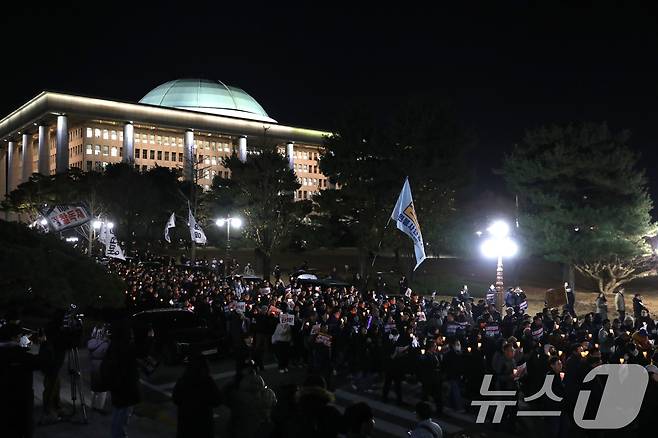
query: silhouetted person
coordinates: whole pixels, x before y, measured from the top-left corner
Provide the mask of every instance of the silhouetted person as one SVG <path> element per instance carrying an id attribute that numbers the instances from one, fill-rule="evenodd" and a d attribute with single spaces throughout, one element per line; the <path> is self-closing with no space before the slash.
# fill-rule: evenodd
<path id="1" fill-rule="evenodd" d="M 213 408 L 220 403 L 220 394 L 216 384 L 210 375 L 206 359 L 199 355 L 193 355 L 183 375 L 177 382 L 173 392 L 173 401 L 178 407 L 178 414 L 177 437 L 182 438 L 188 437 L 209 438 L 214 437 Z"/>

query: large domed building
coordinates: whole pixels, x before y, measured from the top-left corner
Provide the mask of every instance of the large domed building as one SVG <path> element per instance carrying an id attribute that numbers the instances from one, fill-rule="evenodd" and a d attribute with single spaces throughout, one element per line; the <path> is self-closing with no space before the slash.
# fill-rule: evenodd
<path id="1" fill-rule="evenodd" d="M 142 171 L 157 166 L 182 169 L 184 179 L 193 179 L 207 188 L 215 175 L 230 177 L 228 170 L 221 165 L 221 158 L 235 153 L 242 160 L 248 160 L 249 154 L 257 151 L 265 139 L 287 157 L 303 186 L 295 195 L 295 199 L 308 199 L 315 193 L 329 186 L 328 180 L 319 171 L 318 160 L 324 137 L 328 132 L 280 124 L 268 114 L 258 101 L 242 89 L 217 80 L 201 79 L 176 79 L 157 86 L 136 103 L 44 91 L 0 120 L 0 134 L 2 153 L 0 157 L 0 193 L 7 194 L 35 172 L 49 174 L 65 172 L 69 167 L 77 167 L 85 171 L 100 170 L 110 163 L 127 162 Z"/>
<path id="2" fill-rule="evenodd" d="M 274 119 L 270 118 L 261 105 L 251 96 L 240 88 L 228 85 L 218 80 L 196 79 L 180 79 L 167 82 L 158 86 L 145 95 L 138 103 L 203 112 L 212 114 L 229 116 L 272 123 L 277 123 Z"/>

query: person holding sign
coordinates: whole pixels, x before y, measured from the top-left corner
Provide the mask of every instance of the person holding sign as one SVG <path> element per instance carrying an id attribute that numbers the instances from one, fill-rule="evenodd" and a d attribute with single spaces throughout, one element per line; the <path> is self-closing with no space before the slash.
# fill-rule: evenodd
<path id="1" fill-rule="evenodd" d="M 292 339 L 292 335 L 290 321 L 288 317 L 292 317 L 292 324 L 294 324 L 294 315 L 283 314 L 280 314 L 280 319 L 273 334 L 271 339 L 275 355 L 277 359 L 279 372 L 284 373 L 289 372 L 288 367 L 290 351 L 290 343 Z"/>

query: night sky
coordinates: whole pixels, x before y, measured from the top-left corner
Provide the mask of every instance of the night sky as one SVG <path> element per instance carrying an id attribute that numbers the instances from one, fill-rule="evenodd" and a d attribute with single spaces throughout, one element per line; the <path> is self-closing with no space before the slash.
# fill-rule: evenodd
<path id="1" fill-rule="evenodd" d="M 0 113 L 2 117 L 43 90 L 49 89 L 136 102 L 152 88 L 168 80 L 184 77 L 216 78 L 247 90 L 278 122 L 330 130 L 336 113 L 353 102 L 366 100 L 381 108 L 393 107 L 407 95 L 429 94 L 454 103 L 459 121 L 477 134 L 478 144 L 472 162 L 481 169 L 481 182 L 493 179 L 488 169 L 497 166 L 503 153 L 522 138 L 524 130 L 546 123 L 572 121 L 607 121 L 613 130 L 628 129 L 634 133 L 630 145 L 642 151 L 651 181 L 652 192 L 658 196 L 658 172 L 652 169 L 658 155 L 655 144 L 658 115 L 658 49 L 655 6 L 625 6 L 625 2 L 595 1 L 543 2 L 539 5 L 516 1 L 456 2 L 459 6 L 443 7 L 413 6 L 413 2 L 381 2 L 360 6 L 330 2 L 309 2 L 304 6 L 282 6 L 277 2 L 233 2 L 232 7 L 219 0 L 205 3 L 161 1 L 148 6 L 120 2 L 51 2 L 43 9 L 30 2 L 13 2 L 3 5 L 3 80 L 0 84 Z"/>

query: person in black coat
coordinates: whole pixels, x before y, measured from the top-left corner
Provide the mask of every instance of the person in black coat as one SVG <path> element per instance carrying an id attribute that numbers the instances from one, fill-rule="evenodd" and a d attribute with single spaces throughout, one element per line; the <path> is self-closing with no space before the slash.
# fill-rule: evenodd
<path id="1" fill-rule="evenodd" d="M 139 387 L 139 372 L 136 349 L 132 337 L 132 331 L 127 321 L 123 321 L 112 324 L 111 344 L 101 365 L 101 375 L 103 380 L 108 383 L 110 389 L 112 404 L 114 408 L 111 429 L 111 438 L 121 438 L 127 436 L 127 424 L 135 405 L 139 403 L 141 399 Z"/>
<path id="2" fill-rule="evenodd" d="M 437 416 L 442 415 L 443 408 L 442 393 L 442 383 L 440 366 L 440 362 L 435 342 L 429 342 L 426 346 L 427 350 L 421 350 L 421 354 L 419 358 L 418 369 L 418 374 L 422 387 L 422 396 L 423 400 L 427 400 L 431 395 L 436 405 L 436 412 Z"/>
<path id="3" fill-rule="evenodd" d="M 181 378 L 177 381 L 173 393 L 173 401 L 178 407 L 178 414 L 177 437 L 182 438 L 188 437 L 209 438 L 214 437 L 213 407 L 218 406 L 221 400 L 219 389 L 209 373 L 208 363 L 201 355 L 194 355 Z"/>
<path id="4" fill-rule="evenodd" d="M 33 371 L 40 369 L 41 367 L 38 357 L 30 353 L 19 345 L 19 341 L 22 332 L 19 326 L 8 324 L 0 328 L 0 418 L 1 436 L 9 438 L 30 438 L 33 434 L 33 413 L 34 405 L 33 382 Z"/>

